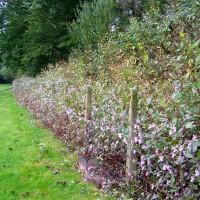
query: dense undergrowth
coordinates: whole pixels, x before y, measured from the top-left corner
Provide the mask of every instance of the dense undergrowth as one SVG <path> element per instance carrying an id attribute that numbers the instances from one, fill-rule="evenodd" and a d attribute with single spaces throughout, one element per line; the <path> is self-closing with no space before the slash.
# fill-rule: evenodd
<path id="1" fill-rule="evenodd" d="M 198 199 L 200 193 L 198 188 L 200 184 L 199 176 L 200 172 L 199 163 L 200 154 L 199 129 L 199 105 L 200 83 L 199 75 L 200 57 L 199 40 L 198 36 L 199 30 L 199 1 L 182 1 L 169 5 L 162 15 L 156 8 L 143 15 L 141 21 L 133 17 L 125 32 L 114 31 L 98 42 L 97 47 L 88 47 L 82 52 L 76 49 L 71 56 L 69 63 L 58 63 L 57 68 L 53 68 L 34 79 L 30 78 L 22 78 L 14 82 L 15 94 L 17 101 L 25 106 L 48 128 L 52 130 L 72 148 L 89 159 L 92 158 L 104 166 L 111 180 L 102 186 L 110 188 L 117 184 L 121 187 L 123 192 L 134 198 L 161 199 Z M 125 162 L 128 127 L 129 88 L 138 87 L 138 107 L 137 134 L 133 148 L 137 155 L 137 172 L 133 177 L 132 186 L 127 186 L 124 181 L 125 173 Z M 84 117 L 85 106 L 84 102 L 88 85 L 92 85 L 92 118 L 89 122 L 89 131 L 85 131 L 86 127 Z M 51 85 L 54 84 L 55 95 L 52 95 Z"/>

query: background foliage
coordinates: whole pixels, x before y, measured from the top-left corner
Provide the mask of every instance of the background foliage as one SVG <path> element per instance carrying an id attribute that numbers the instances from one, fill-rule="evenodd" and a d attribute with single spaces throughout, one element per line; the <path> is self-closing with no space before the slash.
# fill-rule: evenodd
<path id="1" fill-rule="evenodd" d="M 91 3 L 87 2 L 83 4 L 81 9 L 77 9 L 77 20 L 75 21 L 71 24 L 70 35 L 75 44 L 79 47 L 83 46 L 84 47 L 96 45 L 102 36 L 103 36 L 110 31 L 109 30 L 112 28 L 112 24 L 117 17 L 117 13 L 115 8 L 117 3 L 113 0 L 96 0 Z"/>
<path id="2" fill-rule="evenodd" d="M 110 182 L 105 182 L 105 187 L 111 188 L 116 185 L 121 186 L 122 190 L 121 198 L 127 194 L 132 197 L 154 199 L 196 199 L 200 196 L 198 188 L 200 183 L 199 175 L 200 171 L 199 164 L 200 153 L 199 130 L 199 105 L 200 83 L 199 74 L 200 56 L 198 32 L 199 5 L 198 1 L 183 1 L 166 5 L 165 10 L 161 11 L 159 7 L 155 6 L 142 15 L 141 19 L 132 17 L 128 26 L 123 32 L 117 30 L 102 38 L 95 46 L 87 47 L 83 52 L 75 48 L 70 57 L 69 63 L 59 63 L 59 68 L 51 69 L 35 79 L 26 78 L 15 81 L 15 91 L 16 99 L 30 110 L 45 126 L 54 131 L 72 148 L 89 159 L 92 158 L 102 165 L 110 178 Z M 129 88 L 138 86 L 138 107 L 137 134 L 133 148 L 137 154 L 137 172 L 134 176 L 131 186 L 127 186 L 123 180 L 125 173 L 125 159 L 128 129 Z M 92 117 L 89 132 L 85 131 L 84 111 L 85 109 L 84 102 L 88 83 L 92 86 Z M 56 95 L 51 96 L 51 84 L 55 84 Z M 68 93 L 64 95 L 64 85 L 68 86 Z"/>
<path id="3" fill-rule="evenodd" d="M 34 76 L 47 66 L 49 62 L 53 64 L 62 59 L 67 59 L 71 46 L 69 42 L 63 44 L 64 41 L 69 41 L 68 30 L 68 25 L 75 17 L 74 9 L 78 6 L 80 2 L 79 0 L 71 1 L 60 1 L 52 0 L 44 1 L 36 0 L 32 1 L 26 0 L 17 0 L 13 1 L 9 1 L 4 4 L 0 3 L 0 42 L 1 74 L 7 79 L 12 79 L 17 76 L 25 74 Z"/>

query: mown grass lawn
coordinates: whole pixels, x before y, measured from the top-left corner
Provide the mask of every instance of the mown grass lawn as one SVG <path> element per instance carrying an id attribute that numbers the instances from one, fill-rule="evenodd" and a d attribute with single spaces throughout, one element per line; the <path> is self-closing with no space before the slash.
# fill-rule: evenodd
<path id="1" fill-rule="evenodd" d="M 99 191 L 95 189 L 93 185 L 85 183 L 81 181 L 81 175 L 77 173 L 73 166 L 76 159 L 76 156 L 72 153 L 67 152 L 67 151 L 62 143 L 53 137 L 51 133 L 35 126 L 33 122 L 34 122 L 25 110 L 16 104 L 13 98 L 11 91 L 6 91 L 0 94 L 0 200 L 34 199 L 37 200 L 43 199 L 52 200 L 77 200 L 110 199 L 110 198 L 100 195 Z M 0 85 L 0 90 L 11 86 L 3 84 L 5 85 Z"/>

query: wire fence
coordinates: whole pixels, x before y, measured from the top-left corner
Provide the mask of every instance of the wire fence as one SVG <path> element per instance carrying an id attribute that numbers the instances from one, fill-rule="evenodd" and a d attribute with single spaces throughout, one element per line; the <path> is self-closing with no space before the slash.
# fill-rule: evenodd
<path id="1" fill-rule="evenodd" d="M 138 129 L 136 125 L 137 111 L 137 89 L 131 89 L 130 96 L 131 96 L 129 106 L 129 131 L 127 139 L 127 150 L 123 152 L 120 152 L 120 158 L 122 159 L 117 160 L 115 156 L 113 164 L 114 163 L 119 166 L 124 171 L 118 177 L 117 181 L 120 182 L 123 189 L 131 198 L 136 199 L 147 199 L 147 196 L 155 197 L 156 200 L 156 194 L 162 194 L 163 199 L 167 198 L 168 196 L 166 189 L 163 185 L 155 186 L 153 181 L 157 178 L 152 176 L 147 176 L 141 172 L 140 158 L 143 154 L 143 150 L 138 148 L 139 149 L 133 149 L 134 143 L 134 138 L 137 134 Z M 116 172 L 112 170 L 112 166 L 109 171 L 109 163 L 112 158 L 107 159 L 108 163 L 107 163 L 106 167 L 98 163 L 92 164 L 94 158 L 88 158 L 86 153 L 85 155 L 85 160 L 86 164 L 85 167 L 82 167 L 83 174 L 89 175 L 93 182 L 95 182 L 94 173 L 88 173 L 93 169 L 99 169 L 104 171 L 103 173 L 109 178 L 113 176 L 114 177 Z M 92 124 L 90 123 L 92 108 L 91 104 L 92 102 L 92 97 L 91 86 L 89 86 L 86 91 L 85 112 L 84 116 L 85 128 L 86 135 L 88 135 L 93 131 L 90 131 Z M 36 92 L 39 87 L 33 84 L 31 87 L 25 88 L 21 88 L 20 85 L 15 85 L 15 93 L 19 92 L 20 90 L 24 90 L 25 93 L 31 94 L 30 89 L 33 85 Z M 52 84 L 49 89 L 49 98 L 55 98 L 57 92 L 54 84 Z M 68 91 L 72 90 L 74 89 L 67 88 L 66 85 L 62 85 L 60 92 L 63 90 L 63 94 L 66 95 Z M 81 144 L 79 143 L 80 146 L 84 145 L 86 146 L 91 143 L 87 137 L 85 145 L 83 140 Z M 79 128 L 72 124 L 72 128 L 74 131 Z M 190 171 L 190 167 L 184 166 L 184 170 Z M 66 118 L 67 121 L 63 120 L 61 125 L 68 123 Z M 102 177 L 107 178 L 99 172 L 97 174 Z M 67 136 L 61 134 L 61 138 L 65 138 Z M 24 94 L 18 94 L 20 99 Z M 103 181 L 99 176 L 97 181 Z M 135 154 L 135 150 L 139 156 L 139 159 Z M 178 173 L 183 173 L 179 169 Z M 133 184 L 134 180 L 138 183 Z M 40 87 L 46 87 L 44 84 Z M 75 150 L 78 146 L 74 146 Z M 89 146 L 84 149 L 89 149 Z M 28 104 L 27 100 L 24 101 Z M 142 134 L 141 137 L 145 137 Z M 64 101 L 63 104 L 66 106 Z M 61 130 L 64 132 L 66 130 Z M 179 178 L 177 175 L 177 180 Z"/>

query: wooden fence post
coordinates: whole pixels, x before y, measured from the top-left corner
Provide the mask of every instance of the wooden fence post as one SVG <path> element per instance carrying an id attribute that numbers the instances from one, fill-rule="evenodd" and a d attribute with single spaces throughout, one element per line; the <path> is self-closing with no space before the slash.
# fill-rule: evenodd
<path id="1" fill-rule="evenodd" d="M 30 84 L 30 90 L 33 90 L 34 89 L 34 85 L 35 85 L 32 81 Z"/>
<path id="2" fill-rule="evenodd" d="M 68 85 L 66 84 L 64 84 L 64 104 L 66 107 L 66 97 L 68 93 Z"/>
<path id="3" fill-rule="evenodd" d="M 64 96 L 66 97 L 68 92 L 68 88 L 67 84 L 64 84 Z"/>
<path id="4" fill-rule="evenodd" d="M 46 85 L 43 81 L 42 86 L 44 89 L 46 86 Z"/>
<path id="5" fill-rule="evenodd" d="M 130 92 L 131 94 L 130 106 L 129 113 L 129 133 L 127 143 L 127 150 L 126 167 L 126 176 L 128 181 L 130 181 L 135 171 L 136 173 L 136 160 L 137 158 L 135 152 L 133 152 L 134 137 L 136 136 L 136 132 L 137 130 L 135 126 L 136 125 L 137 111 L 137 105 L 138 101 L 137 94 L 137 89 L 132 88 Z"/>
<path id="6" fill-rule="evenodd" d="M 89 126 L 88 122 L 91 118 L 91 86 L 88 86 L 87 91 L 85 104 L 86 108 L 85 111 L 85 115 L 86 131 L 86 151 L 88 151 L 89 139 Z M 85 166 L 83 170 L 84 171 L 84 175 L 87 182 L 88 180 L 88 175 L 89 177 L 88 170 L 89 170 L 88 167 L 88 158 L 86 157 L 82 159 L 86 160 L 83 162 L 85 162 Z"/>
<path id="7" fill-rule="evenodd" d="M 54 97 L 55 93 L 55 85 L 53 83 L 51 86 L 51 96 Z"/>
<path id="8" fill-rule="evenodd" d="M 85 116 L 85 120 L 87 124 L 88 120 L 90 120 L 91 116 L 91 86 L 88 86 L 87 90 L 86 101 L 86 105 Z"/>

